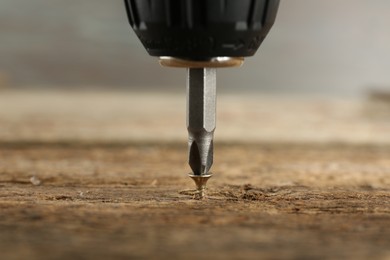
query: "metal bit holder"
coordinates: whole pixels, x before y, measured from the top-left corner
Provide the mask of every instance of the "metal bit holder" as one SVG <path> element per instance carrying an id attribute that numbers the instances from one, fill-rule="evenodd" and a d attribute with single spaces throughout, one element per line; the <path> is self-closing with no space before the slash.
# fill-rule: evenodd
<path id="1" fill-rule="evenodd" d="M 192 60 L 173 57 L 163 56 L 159 57 L 159 61 L 160 65 L 165 67 L 184 68 L 218 68 L 237 67 L 241 67 L 244 62 L 244 57 L 216 57 L 210 58 L 206 60 Z"/>

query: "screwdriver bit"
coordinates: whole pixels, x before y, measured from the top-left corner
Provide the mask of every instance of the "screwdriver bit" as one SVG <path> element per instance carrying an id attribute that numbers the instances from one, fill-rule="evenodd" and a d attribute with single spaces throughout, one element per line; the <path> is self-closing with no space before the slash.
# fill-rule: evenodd
<path id="1" fill-rule="evenodd" d="M 187 127 L 189 138 L 188 142 L 189 146 L 189 163 L 194 175 L 203 175 L 207 174 L 213 163 L 213 137 L 216 124 L 216 69 L 212 68 L 189 68 L 187 74 Z"/>

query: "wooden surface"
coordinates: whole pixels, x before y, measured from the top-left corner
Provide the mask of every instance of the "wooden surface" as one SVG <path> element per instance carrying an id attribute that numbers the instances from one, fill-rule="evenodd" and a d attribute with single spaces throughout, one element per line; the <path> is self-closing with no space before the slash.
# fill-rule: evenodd
<path id="1" fill-rule="evenodd" d="M 363 126 L 358 134 L 351 133 L 350 141 L 341 143 L 338 138 L 344 134 L 342 129 L 329 135 L 326 140 L 314 133 L 308 140 L 277 141 L 276 137 L 267 142 L 260 138 L 251 144 L 238 138 L 231 142 L 226 138 L 216 143 L 216 156 L 213 169 L 214 175 L 209 183 L 208 198 L 203 201 L 194 200 L 187 192 L 195 186 L 186 175 L 190 169 L 186 164 L 186 144 L 180 139 L 170 140 L 168 132 L 160 142 L 151 139 L 127 136 L 120 139 L 110 139 L 105 135 L 83 138 L 83 129 L 93 129 L 89 124 L 108 123 L 110 114 L 113 128 L 120 128 L 118 116 L 111 112 L 98 117 L 94 109 L 88 107 L 60 132 L 61 116 L 52 116 L 62 110 L 65 120 L 71 121 L 67 111 L 74 109 L 52 104 L 50 111 L 36 109 L 27 102 L 20 102 L 19 113 L 9 97 L 7 106 L 3 102 L 0 117 L 0 210 L 0 259 L 97 259 L 120 258 L 156 259 L 160 258 L 203 259 L 207 257 L 211 259 L 390 259 L 390 146 L 386 141 L 360 142 Z M 379 116 L 370 110 L 373 116 L 370 124 L 386 139 L 386 116 Z M 31 122 L 32 130 L 38 132 L 38 122 L 42 122 L 40 134 L 35 139 L 27 134 Z M 76 121 L 89 114 L 92 121 Z M 168 121 L 176 122 L 177 118 L 173 115 Z M 248 109 L 247 102 L 242 104 L 243 110 Z M 151 111 L 140 111 L 148 116 Z M 315 110 L 320 118 L 325 115 Z M 29 111 L 29 117 L 20 111 Z M 340 126 L 327 126 L 335 130 Z"/>

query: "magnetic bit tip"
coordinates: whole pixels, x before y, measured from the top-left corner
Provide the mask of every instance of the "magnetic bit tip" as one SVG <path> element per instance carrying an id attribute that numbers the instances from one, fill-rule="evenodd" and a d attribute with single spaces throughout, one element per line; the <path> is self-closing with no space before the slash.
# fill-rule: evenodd
<path id="1" fill-rule="evenodd" d="M 212 133 L 206 133 L 202 135 L 202 141 L 190 140 L 194 137 L 190 133 L 189 150 L 189 164 L 192 170 L 194 175 L 206 175 L 210 169 L 213 163 L 213 138 Z"/>

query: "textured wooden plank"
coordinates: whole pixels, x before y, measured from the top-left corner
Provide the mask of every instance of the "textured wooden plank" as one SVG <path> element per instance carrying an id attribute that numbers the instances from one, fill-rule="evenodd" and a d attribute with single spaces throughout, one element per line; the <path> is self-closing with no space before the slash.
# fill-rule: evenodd
<path id="1" fill-rule="evenodd" d="M 386 259 L 390 257 L 390 147 L 374 145 L 306 144 L 261 143 L 249 145 L 237 144 L 216 144 L 215 176 L 210 182 L 207 201 L 194 200 L 182 192 L 194 186 L 185 175 L 189 168 L 185 165 L 186 147 L 181 143 L 150 144 L 134 143 L 109 144 L 105 143 L 43 143 L 3 142 L 0 146 L 0 254 L 3 259 L 15 259 L 124 258 L 135 257 L 143 259 L 158 258 L 185 258 L 192 259 L 206 257 L 218 259 L 257 258 L 323 258 Z M 41 181 L 40 185 L 31 184 L 32 175 Z"/>
<path id="2" fill-rule="evenodd" d="M 178 258 L 199 259 L 207 256 L 213 259 L 261 258 L 390 259 L 390 133 L 388 101 L 374 97 L 368 101 L 348 100 L 269 98 L 230 95 L 219 97 L 219 109 L 214 174 L 209 183 L 208 200 L 196 201 L 189 194 L 194 185 L 186 175 L 190 169 L 186 164 L 186 136 L 184 120 L 184 95 L 96 92 L 23 92 L 3 91 L 0 96 L 0 255 L 2 259 L 136 258 Z"/>

